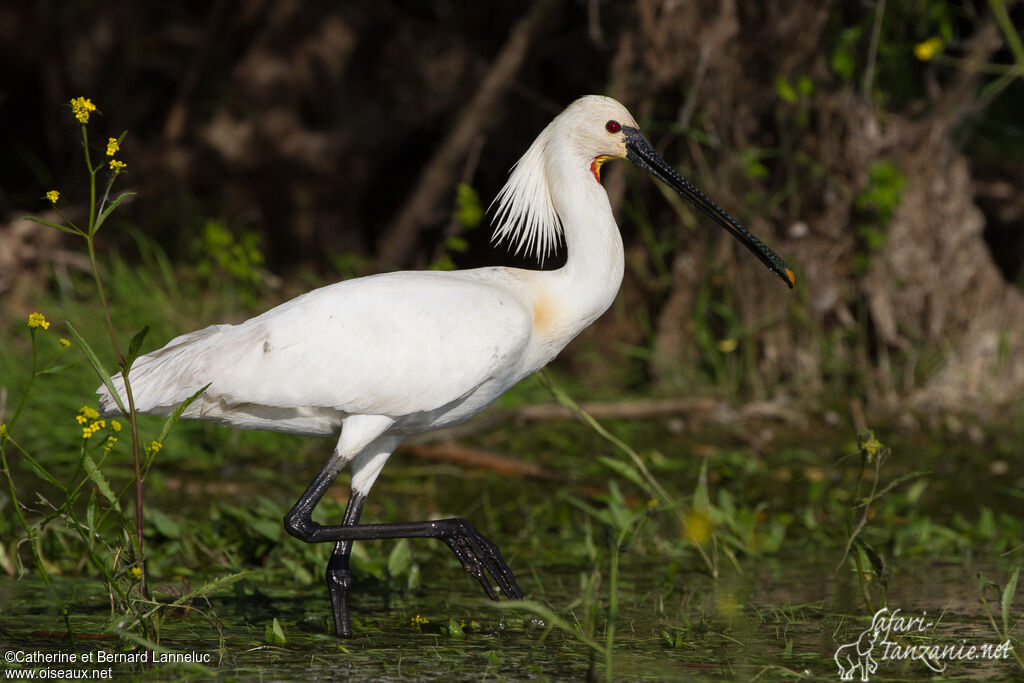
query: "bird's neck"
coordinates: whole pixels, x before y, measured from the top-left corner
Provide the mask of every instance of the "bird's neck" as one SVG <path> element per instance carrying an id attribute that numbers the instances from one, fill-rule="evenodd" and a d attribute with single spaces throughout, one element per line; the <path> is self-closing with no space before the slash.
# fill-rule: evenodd
<path id="1" fill-rule="evenodd" d="M 553 194 L 555 206 L 562 221 L 567 252 L 567 261 L 562 268 L 550 272 L 546 285 L 550 295 L 556 299 L 564 317 L 565 331 L 570 339 L 595 321 L 614 301 L 622 281 L 624 269 L 624 253 L 622 240 L 605 191 L 586 164 L 578 161 L 565 168 L 559 176 L 568 180 Z"/>

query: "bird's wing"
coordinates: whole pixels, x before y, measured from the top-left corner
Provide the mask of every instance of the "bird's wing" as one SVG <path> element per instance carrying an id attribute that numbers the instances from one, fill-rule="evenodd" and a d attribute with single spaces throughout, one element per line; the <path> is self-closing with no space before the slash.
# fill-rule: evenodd
<path id="1" fill-rule="evenodd" d="M 165 412 L 208 383 L 204 401 L 282 408 L 327 408 L 349 414 L 403 415 L 437 409 L 470 393 L 486 381 L 513 375 L 532 332 L 532 316 L 513 290 L 478 276 L 481 271 L 462 271 L 453 273 L 425 272 L 392 273 L 342 282 L 309 292 L 241 324 L 215 326 L 178 337 L 162 349 L 139 359 L 131 372 L 133 392 L 142 411 Z"/>

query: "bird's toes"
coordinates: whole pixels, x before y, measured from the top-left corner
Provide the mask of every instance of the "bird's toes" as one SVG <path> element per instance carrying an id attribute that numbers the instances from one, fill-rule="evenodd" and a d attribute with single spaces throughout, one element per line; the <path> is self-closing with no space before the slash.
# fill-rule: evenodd
<path id="1" fill-rule="evenodd" d="M 484 563 L 488 571 L 498 583 L 499 587 L 506 596 L 511 599 L 521 599 L 523 595 L 514 577 L 513 573 L 504 560 L 499 548 L 492 542 L 482 535 L 478 534 L 477 541 L 481 549 Z"/>
<path id="2" fill-rule="evenodd" d="M 464 520 L 459 520 L 449 536 L 443 539 L 459 560 L 467 572 L 480 583 L 490 599 L 499 600 L 497 589 L 509 599 L 521 599 L 523 594 L 497 546 Z"/>

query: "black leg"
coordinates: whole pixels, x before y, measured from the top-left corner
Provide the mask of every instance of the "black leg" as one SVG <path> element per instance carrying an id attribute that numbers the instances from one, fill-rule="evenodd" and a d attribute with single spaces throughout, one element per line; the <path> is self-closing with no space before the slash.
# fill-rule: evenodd
<path id="1" fill-rule="evenodd" d="M 346 540 L 336 542 L 335 548 L 328 563 L 326 574 L 326 580 L 331 600 L 336 635 L 341 638 L 348 638 L 352 636 L 347 599 L 351 583 L 351 574 L 349 568 L 349 562 L 352 549 L 352 541 Z M 353 526 L 357 525 L 366 497 L 353 491 L 350 496 L 341 526 Z"/>
<path id="2" fill-rule="evenodd" d="M 478 581 L 490 599 L 497 600 L 498 595 L 491 583 L 492 579 L 506 596 L 512 599 L 521 599 L 523 594 L 499 549 L 465 520 L 456 518 L 443 520 L 389 524 L 357 525 L 365 497 L 354 491 L 350 497 L 342 526 L 323 526 L 312 520 L 311 514 L 336 476 L 338 471 L 329 464 L 317 476 L 284 519 L 285 528 L 293 536 L 308 543 L 335 542 L 336 546 L 329 563 L 326 576 L 334 613 L 336 634 L 340 637 L 351 636 L 347 604 L 347 595 L 351 582 L 349 563 L 352 541 L 359 540 L 414 538 L 436 538 L 446 543 L 469 574 Z"/>

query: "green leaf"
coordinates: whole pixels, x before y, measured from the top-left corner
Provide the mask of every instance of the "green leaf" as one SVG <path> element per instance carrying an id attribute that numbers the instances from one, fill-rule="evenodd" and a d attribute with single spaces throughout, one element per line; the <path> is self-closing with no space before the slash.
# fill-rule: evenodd
<path id="1" fill-rule="evenodd" d="M 707 472 L 708 462 L 708 458 L 704 458 L 701 465 L 700 474 L 698 478 L 698 484 L 693 496 L 693 507 L 699 510 L 707 511 L 711 508 L 710 497 L 708 487 L 708 476 Z"/>
<path id="2" fill-rule="evenodd" d="M 778 76 L 775 80 L 775 89 L 778 96 L 785 102 L 789 104 L 796 104 L 799 98 L 797 92 L 789 81 L 783 76 Z"/>
<path id="3" fill-rule="evenodd" d="M 158 509 L 152 506 L 145 507 L 145 514 L 150 520 L 158 532 L 168 538 L 179 538 L 181 534 L 181 529 L 179 524 L 170 517 Z"/>
<path id="4" fill-rule="evenodd" d="M 63 491 L 66 491 L 66 487 L 57 480 L 31 456 L 22 449 L 21 453 L 29 467 L 38 477 L 59 488 Z"/>
<path id="5" fill-rule="evenodd" d="M 456 269 L 456 265 L 448 254 L 442 254 L 435 262 L 430 265 L 429 269 L 439 271 L 450 271 Z"/>
<path id="6" fill-rule="evenodd" d="M 601 463 L 622 477 L 633 483 L 639 488 L 646 492 L 648 487 L 641 474 L 632 466 L 624 461 L 601 455 L 598 459 Z"/>
<path id="7" fill-rule="evenodd" d="M 34 216 L 25 216 L 25 219 L 59 230 L 84 237 L 88 236 L 79 229 L 50 222 Z"/>
<path id="8" fill-rule="evenodd" d="M 98 509 L 98 506 L 95 494 L 95 489 L 90 494 L 86 512 L 86 521 L 91 537 L 95 534 L 96 521 Z"/>
<path id="9" fill-rule="evenodd" d="M 856 67 L 856 56 L 857 44 L 860 38 L 862 31 L 861 27 L 848 27 L 841 32 L 831 59 L 832 70 L 842 79 L 846 81 L 852 80 Z"/>
<path id="10" fill-rule="evenodd" d="M 887 223 L 901 203 L 902 199 L 902 194 L 907 182 L 906 177 L 898 167 L 890 161 L 885 159 L 878 159 L 871 162 L 868 171 L 869 177 L 867 186 L 854 200 L 854 204 L 857 209 L 863 211 L 874 211 L 882 223 Z"/>
<path id="11" fill-rule="evenodd" d="M 247 523 L 250 528 L 254 530 L 262 536 L 275 543 L 280 541 L 283 532 L 283 528 L 279 520 L 271 520 L 259 518 L 250 518 Z"/>
<path id="12" fill-rule="evenodd" d="M 463 253 L 469 250 L 469 242 L 464 238 L 456 236 L 452 236 L 446 239 L 445 245 L 448 250 L 459 253 Z"/>
<path id="13" fill-rule="evenodd" d="M 125 407 L 119 395 L 115 390 L 111 377 L 103 367 L 95 353 L 84 339 L 69 321 L 64 321 L 68 328 L 79 343 L 83 352 L 106 387 L 123 414 L 127 415 L 128 411 Z"/>
<path id="14" fill-rule="evenodd" d="M 886 576 L 887 572 L 884 561 L 880 555 L 865 541 L 858 536 L 855 540 L 856 545 L 861 548 L 868 559 L 871 565 L 877 579 L 883 587 L 886 585 L 887 580 Z"/>
<path id="15" fill-rule="evenodd" d="M 407 539 L 399 539 L 388 556 L 387 565 L 388 572 L 391 576 L 396 577 L 405 573 L 411 564 L 411 554 L 410 545 Z"/>
<path id="16" fill-rule="evenodd" d="M 109 482 L 100 470 L 98 466 L 89 454 L 85 453 L 83 457 L 83 464 L 87 473 L 101 494 L 119 513 L 122 512 L 120 504 Z"/>
<path id="17" fill-rule="evenodd" d="M 1008 634 L 1010 626 L 1010 610 L 1013 598 L 1017 588 L 1020 571 L 1020 567 L 1017 567 L 1003 591 L 1001 596 L 1000 605 L 1004 634 Z"/>
<path id="18" fill-rule="evenodd" d="M 74 364 L 59 364 L 57 365 L 50 366 L 38 372 L 37 375 L 42 376 L 40 375 L 54 374 L 65 371 L 70 368 L 74 367 Z"/>
<path id="19" fill-rule="evenodd" d="M 174 606 L 186 604 L 197 597 L 204 597 L 248 577 L 253 571 L 245 570 L 212 579 L 198 588 L 179 597 L 169 604 Z M 136 616 L 118 631 L 119 635 L 130 638 L 131 632 L 127 630 L 131 628 L 142 619 L 146 619 L 162 609 L 166 608 L 166 604 L 159 604 L 143 614 Z"/>
<path id="20" fill-rule="evenodd" d="M 128 354 L 125 360 L 125 367 L 130 369 L 135 360 L 138 356 L 139 351 L 146 336 L 149 330 L 149 326 L 144 326 L 130 341 Z"/>
<path id="21" fill-rule="evenodd" d="M 190 396 L 178 406 L 166 420 L 158 438 L 161 443 L 165 442 L 171 430 L 180 418 L 185 409 L 190 405 L 198 398 L 210 387 L 209 383 Z"/>
<path id="22" fill-rule="evenodd" d="M 461 640 L 465 638 L 464 632 L 460 624 L 455 621 L 453 617 L 450 617 L 447 627 L 449 637 L 454 640 Z"/>
<path id="23" fill-rule="evenodd" d="M 287 641 L 282 628 L 276 616 L 273 620 L 272 624 L 268 624 L 265 629 L 265 641 L 269 644 L 285 644 Z"/>
<path id="24" fill-rule="evenodd" d="M 605 524 L 611 525 L 612 521 L 607 510 L 600 510 L 579 499 L 565 492 L 559 494 L 560 498 L 573 505 L 592 517 Z"/>
<path id="25" fill-rule="evenodd" d="M 462 227 L 466 229 L 472 229 L 480 225 L 484 217 L 485 212 L 481 205 L 478 194 L 475 189 L 465 183 L 458 183 L 456 190 L 456 196 L 457 218 Z"/>
<path id="26" fill-rule="evenodd" d="M 113 200 L 103 211 L 96 220 L 93 230 L 93 234 L 94 236 L 102 224 L 106 219 L 119 205 L 123 200 L 136 194 L 135 192 L 128 192 L 126 191 Z"/>
<path id="27" fill-rule="evenodd" d="M 198 597 L 202 597 L 207 596 L 223 588 L 231 585 L 247 577 L 254 572 L 247 570 L 212 579 L 195 590 L 188 593 L 176 599 L 172 604 L 179 605 Z M 163 604 L 153 610 L 163 608 Z"/>

